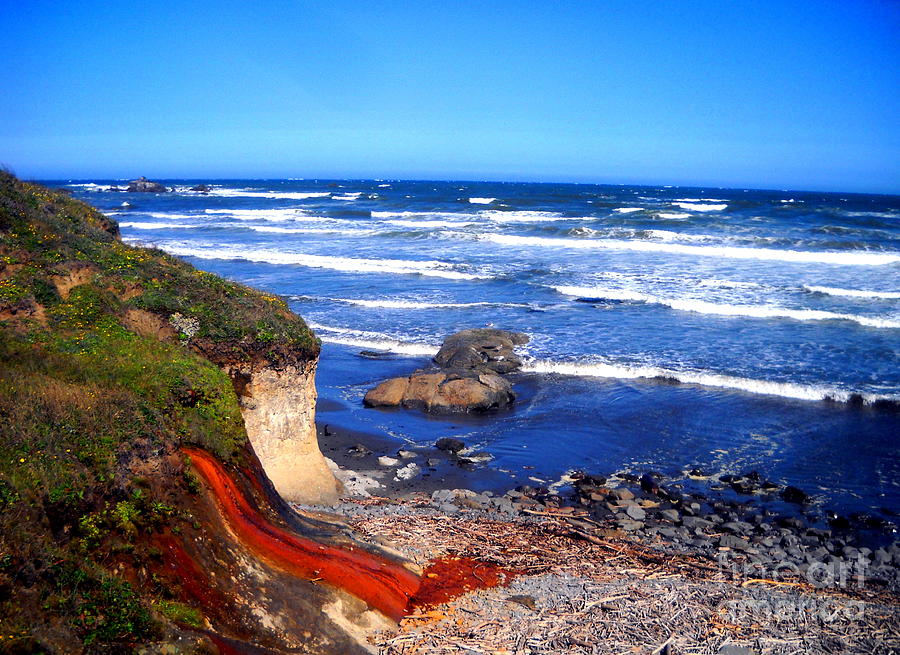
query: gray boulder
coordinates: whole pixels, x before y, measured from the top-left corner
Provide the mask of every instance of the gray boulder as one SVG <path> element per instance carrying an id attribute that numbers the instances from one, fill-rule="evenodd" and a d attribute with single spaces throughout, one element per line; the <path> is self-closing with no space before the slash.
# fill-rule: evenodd
<path id="1" fill-rule="evenodd" d="M 521 367 L 522 360 L 514 351 L 514 347 L 528 343 L 528 338 L 525 334 L 490 328 L 480 328 L 461 331 L 446 338 L 434 359 L 435 364 L 444 369 L 487 370 L 502 374 L 509 373 Z"/>
<path id="2" fill-rule="evenodd" d="M 516 399 L 511 385 L 502 375 L 520 368 L 522 361 L 514 351 L 515 346 L 527 343 L 528 335 L 496 329 L 471 329 L 454 334 L 446 338 L 434 360 L 440 370 L 420 370 L 407 377 L 392 378 L 381 383 L 366 394 L 364 404 L 370 407 L 394 407 L 415 408 L 434 413 L 455 413 L 482 412 L 506 407 Z"/>

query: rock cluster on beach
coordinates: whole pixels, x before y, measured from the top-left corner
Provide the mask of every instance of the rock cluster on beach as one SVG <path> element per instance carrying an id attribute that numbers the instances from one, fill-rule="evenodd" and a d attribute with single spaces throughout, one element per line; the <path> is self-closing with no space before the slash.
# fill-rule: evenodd
<path id="1" fill-rule="evenodd" d="M 393 378 L 381 383 L 366 394 L 364 404 L 370 407 L 395 407 L 414 408 L 434 413 L 479 412 L 506 407 L 513 403 L 515 396 L 510 382 L 502 376 L 518 369 L 523 362 L 514 351 L 515 346 L 527 344 L 528 335 L 496 329 L 483 328 L 466 330 L 447 337 L 434 359 L 437 369 L 418 370 L 409 376 Z"/>
<path id="2" fill-rule="evenodd" d="M 378 477 L 381 483 L 373 481 L 379 495 L 417 496 L 423 493 L 434 510 L 446 515 L 468 512 L 479 512 L 492 521 L 536 521 L 551 517 L 564 522 L 585 539 L 627 537 L 664 552 L 678 553 L 710 559 L 718 567 L 739 567 L 742 576 L 805 579 L 815 586 L 857 583 L 861 575 L 866 585 L 900 590 L 900 542 L 896 541 L 895 527 L 886 520 L 867 514 L 838 515 L 818 509 L 813 498 L 797 487 L 769 481 L 755 471 L 710 477 L 697 468 L 682 472 L 687 479 L 671 479 L 658 472 L 603 474 L 571 473 L 548 487 L 537 481 L 504 491 L 491 492 L 471 476 L 454 475 L 453 471 L 487 471 L 476 467 L 488 453 L 474 453 L 474 447 L 454 437 L 442 437 L 431 446 L 396 450 L 396 457 L 380 457 L 360 443 L 347 450 L 356 461 L 367 458 L 378 464 L 366 473 Z M 361 509 L 351 504 L 340 505 L 339 511 L 355 514 L 364 511 L 411 513 L 409 506 Z M 481 492 L 463 487 L 474 483 Z"/>

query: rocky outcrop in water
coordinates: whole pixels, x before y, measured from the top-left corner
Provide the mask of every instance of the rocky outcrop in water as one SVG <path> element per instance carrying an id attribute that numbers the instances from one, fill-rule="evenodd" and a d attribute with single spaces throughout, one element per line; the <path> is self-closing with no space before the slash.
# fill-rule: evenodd
<path id="1" fill-rule="evenodd" d="M 364 398 L 364 405 L 371 407 L 405 407 L 436 413 L 482 412 L 507 407 L 515 401 L 511 383 L 502 376 L 517 370 L 523 362 L 514 351 L 515 346 L 527 343 L 527 335 L 495 329 L 470 329 L 451 335 L 445 341 L 433 361 L 441 368 L 417 371 L 409 376 L 389 379 L 369 391 Z"/>
<path id="2" fill-rule="evenodd" d="M 135 192 L 158 193 L 167 192 L 168 190 L 165 186 L 160 183 L 149 180 L 145 177 L 142 176 L 136 180 L 131 181 L 126 189 L 127 192 Z"/>

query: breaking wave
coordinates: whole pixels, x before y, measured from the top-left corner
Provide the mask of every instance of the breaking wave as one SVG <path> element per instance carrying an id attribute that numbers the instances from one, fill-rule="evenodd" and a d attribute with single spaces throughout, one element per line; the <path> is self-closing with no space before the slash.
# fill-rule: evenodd
<path id="1" fill-rule="evenodd" d="M 232 246 L 206 247 L 190 247 L 173 244 L 160 244 L 159 247 L 173 255 L 209 259 L 232 259 L 281 265 L 295 265 L 349 272 L 365 273 L 414 274 L 452 279 L 482 279 L 483 276 L 453 270 L 453 264 L 443 262 L 388 259 L 371 259 L 316 255 Z"/>
<path id="2" fill-rule="evenodd" d="M 673 204 L 678 207 L 686 210 L 703 212 L 720 211 L 724 210 L 727 206 L 727 202 L 719 204 L 708 204 L 695 201 L 689 202 L 674 202 Z"/>
<path id="3" fill-rule="evenodd" d="M 322 221 L 335 220 L 315 216 L 304 210 L 295 208 L 293 209 L 208 209 L 204 210 L 206 214 L 227 216 L 239 220 L 255 220 L 281 222 L 290 220 L 295 221 Z"/>
<path id="4" fill-rule="evenodd" d="M 847 289 L 818 286 L 804 285 L 803 289 L 809 292 L 835 296 L 855 298 L 884 299 L 900 299 L 900 292 L 895 292 Z"/>
<path id="5" fill-rule="evenodd" d="M 863 393 L 819 385 L 811 385 L 746 378 L 725 375 L 707 371 L 676 370 L 653 366 L 620 364 L 601 362 L 567 362 L 540 360 L 527 361 L 522 370 L 527 372 L 573 376 L 625 379 L 662 379 L 679 383 L 731 389 L 750 393 L 813 401 L 830 400 L 840 402 L 860 401 L 869 404 L 886 401 L 899 402 L 900 397 Z"/>
<path id="6" fill-rule="evenodd" d="M 211 189 L 208 194 L 209 196 L 232 197 L 248 197 L 274 199 L 280 199 L 303 200 L 313 198 L 322 198 L 331 196 L 331 192 L 289 192 L 267 191 L 260 191 L 244 189 L 229 189 L 220 187 Z"/>
<path id="7" fill-rule="evenodd" d="M 803 321 L 844 320 L 852 321 L 867 327 L 880 328 L 900 328 L 900 321 L 817 310 L 803 309 L 798 310 L 771 306 L 722 304 L 693 299 L 677 299 L 665 298 L 629 290 L 621 290 L 598 287 L 556 286 L 551 287 L 565 295 L 586 299 L 629 301 L 663 305 L 676 310 L 723 316 L 736 316 L 758 318 L 786 318 Z"/>
<path id="8" fill-rule="evenodd" d="M 522 303 L 501 303 L 484 301 L 480 302 L 448 303 L 382 299 L 359 299 L 337 298 L 327 298 L 327 300 L 371 308 L 404 309 L 428 309 L 451 308 L 483 307 L 488 306 L 501 307 L 528 307 L 529 305 Z"/>
<path id="9" fill-rule="evenodd" d="M 641 251 L 738 259 L 748 259 L 840 265 L 884 265 L 900 262 L 900 253 L 892 252 L 881 253 L 866 251 L 844 252 L 782 250 L 777 249 L 725 246 L 703 246 L 645 241 L 585 239 L 581 240 L 497 234 L 481 234 L 478 238 L 503 245 L 514 246 L 533 246 L 563 248 Z"/>
<path id="10" fill-rule="evenodd" d="M 417 356 L 434 356 L 439 350 L 438 346 L 408 340 L 379 333 L 324 325 L 308 322 L 308 326 L 314 330 L 316 334 L 323 342 L 356 347 L 365 349 L 391 352 L 399 354 Z"/>

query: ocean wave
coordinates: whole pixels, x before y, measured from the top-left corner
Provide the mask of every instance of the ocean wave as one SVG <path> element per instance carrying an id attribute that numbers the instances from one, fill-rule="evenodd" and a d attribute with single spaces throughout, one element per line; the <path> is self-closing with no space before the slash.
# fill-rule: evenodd
<path id="1" fill-rule="evenodd" d="M 857 399 L 868 404 L 883 401 L 897 402 L 900 397 L 862 393 L 821 385 L 810 385 L 745 378 L 720 374 L 708 371 L 676 370 L 653 366 L 634 365 L 600 362 L 569 362 L 534 360 L 525 363 L 522 370 L 527 372 L 573 376 L 625 379 L 662 379 L 681 383 L 737 390 L 756 394 L 777 396 L 794 399 L 817 401 L 829 400 L 840 402 L 851 402 Z"/>
<path id="2" fill-rule="evenodd" d="M 123 228 L 130 228 L 151 230 L 166 229 L 187 229 L 203 227 L 203 226 L 192 224 L 166 223 L 150 222 L 120 222 L 119 225 Z"/>
<path id="3" fill-rule="evenodd" d="M 288 192 L 266 191 L 257 191 L 241 189 L 228 189 L 219 187 L 211 189 L 208 195 L 224 197 L 250 197 L 272 199 L 280 199 L 303 200 L 313 198 L 320 198 L 332 196 L 330 192 Z"/>
<path id="4" fill-rule="evenodd" d="M 362 192 L 350 192 L 342 194 L 335 194 L 330 197 L 334 200 L 349 201 L 357 200 L 362 194 Z"/>
<path id="5" fill-rule="evenodd" d="M 486 306 L 501 307 L 529 307 L 524 303 L 513 303 L 491 302 L 484 301 L 480 302 L 448 303 L 418 301 L 379 299 L 374 300 L 368 299 L 326 298 L 327 300 L 371 308 L 402 309 L 428 309 L 482 307 Z"/>
<path id="6" fill-rule="evenodd" d="M 186 220 L 184 219 L 193 220 L 202 219 L 202 215 L 170 212 L 129 212 L 128 214 L 132 216 L 137 215 L 144 215 L 153 218 L 171 220 Z"/>
<path id="7" fill-rule="evenodd" d="M 338 234 L 350 236 L 369 236 L 378 232 L 374 230 L 356 229 L 344 229 L 332 227 L 322 227 L 290 228 L 275 226 L 241 225 L 240 228 L 263 233 L 292 234 Z"/>
<path id="8" fill-rule="evenodd" d="M 412 341 L 379 333 L 324 325 L 308 322 L 308 326 L 314 330 L 316 334 L 323 342 L 356 347 L 365 349 L 386 351 L 400 354 L 418 356 L 434 356 L 439 351 L 439 346 Z"/>
<path id="9" fill-rule="evenodd" d="M 498 198 L 478 197 L 470 197 L 467 202 L 474 204 L 490 204 L 496 201 Z"/>
<path id="10" fill-rule="evenodd" d="M 721 238 L 712 235 L 680 233 L 667 230 L 653 229 L 639 232 L 635 235 L 640 236 L 644 235 L 648 238 L 656 239 L 664 241 L 706 241 L 715 240 Z"/>
<path id="11" fill-rule="evenodd" d="M 641 207 L 620 207 L 613 209 L 613 212 L 625 214 L 637 212 L 645 210 Z"/>
<path id="12" fill-rule="evenodd" d="M 692 215 L 688 213 L 678 212 L 660 212 L 656 214 L 657 217 L 665 219 L 681 219 L 688 218 Z"/>
<path id="13" fill-rule="evenodd" d="M 358 273 L 416 274 L 451 279 L 482 279 L 482 276 L 452 270 L 453 265 L 445 262 L 386 259 L 369 259 L 303 254 L 264 249 L 244 248 L 236 246 L 202 247 L 191 247 L 173 244 L 160 244 L 159 247 L 173 255 L 211 259 L 233 259 L 282 265 L 297 265 L 314 268 L 319 268 Z"/>
<path id="14" fill-rule="evenodd" d="M 568 239 L 495 234 L 481 234 L 478 238 L 509 246 L 536 246 L 562 248 L 620 250 L 667 253 L 737 259 L 769 260 L 789 262 L 818 263 L 837 265 L 884 265 L 900 262 L 900 253 L 890 252 L 883 253 L 866 251 L 859 252 L 800 251 L 728 246 L 703 246 L 633 240 Z"/>
<path id="15" fill-rule="evenodd" d="M 271 221 L 275 222 L 294 221 L 329 221 L 335 219 L 330 219 L 313 215 L 302 209 L 293 208 L 291 209 L 204 209 L 205 213 L 212 215 L 224 215 L 236 220 L 247 221 Z"/>
<path id="16" fill-rule="evenodd" d="M 706 198 L 678 198 L 673 200 L 675 202 L 698 203 L 725 203 L 730 202 L 726 199 Z"/>
<path id="17" fill-rule="evenodd" d="M 809 292 L 837 296 L 856 298 L 887 299 L 900 299 L 900 292 L 877 291 L 867 290 L 860 290 L 836 288 L 821 286 L 803 285 L 803 289 Z"/>
<path id="18" fill-rule="evenodd" d="M 71 187 L 82 188 L 90 190 L 109 190 L 110 185 L 106 184 L 88 183 L 69 183 L 64 186 Z"/>
<path id="19" fill-rule="evenodd" d="M 722 288 L 761 288 L 763 285 L 753 282 L 740 281 L 716 279 L 717 278 L 708 278 L 699 280 L 698 284 L 702 286 Z"/>
<path id="20" fill-rule="evenodd" d="M 472 222 L 476 220 L 478 215 L 470 213 L 462 212 L 396 211 L 371 211 L 371 217 L 374 219 L 411 219 L 418 218 L 427 220 L 436 219 L 443 219 L 454 222 Z"/>
<path id="21" fill-rule="evenodd" d="M 573 220 L 556 212 L 538 211 L 479 211 L 478 216 L 486 218 L 495 222 L 508 223 L 525 223 L 568 220 Z"/>
<path id="22" fill-rule="evenodd" d="M 673 202 L 673 204 L 682 209 L 702 212 L 721 211 L 727 207 L 727 203 L 715 204 L 704 204 L 696 202 Z"/>
<path id="23" fill-rule="evenodd" d="M 462 227 L 466 224 L 458 221 L 436 220 L 414 220 L 396 219 L 384 221 L 385 223 L 401 227 L 410 227 L 418 229 L 447 227 L 451 228 L 458 227 Z"/>
<path id="24" fill-rule="evenodd" d="M 612 289 L 600 287 L 552 286 L 555 290 L 565 295 L 586 299 L 630 301 L 667 306 L 675 310 L 722 316 L 734 316 L 758 318 L 786 318 L 803 321 L 844 320 L 855 322 L 866 327 L 881 328 L 900 328 L 900 321 L 817 310 L 804 309 L 798 310 L 773 306 L 725 304 L 715 303 L 693 299 L 678 299 L 666 298 L 629 290 Z"/>

